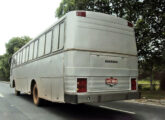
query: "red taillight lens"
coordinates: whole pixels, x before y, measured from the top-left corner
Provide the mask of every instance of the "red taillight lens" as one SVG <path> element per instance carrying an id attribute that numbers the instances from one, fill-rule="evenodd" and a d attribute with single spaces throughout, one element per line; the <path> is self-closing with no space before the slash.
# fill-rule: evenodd
<path id="1" fill-rule="evenodd" d="M 131 27 L 133 27 L 133 24 L 130 22 L 128 22 L 128 26 Z"/>
<path id="2" fill-rule="evenodd" d="M 85 78 L 77 78 L 77 92 L 87 92 L 87 79 Z"/>
<path id="3" fill-rule="evenodd" d="M 132 78 L 131 81 L 131 90 L 136 90 L 136 78 Z"/>
<path id="4" fill-rule="evenodd" d="M 77 16 L 86 17 L 86 12 L 77 12 L 76 14 Z"/>

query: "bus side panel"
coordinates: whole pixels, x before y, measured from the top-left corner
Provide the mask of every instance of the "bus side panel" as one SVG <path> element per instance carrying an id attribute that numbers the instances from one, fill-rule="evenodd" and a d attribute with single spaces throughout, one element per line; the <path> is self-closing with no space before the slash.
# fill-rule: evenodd
<path id="1" fill-rule="evenodd" d="M 43 58 L 36 61 L 31 62 L 22 66 L 17 67 L 13 69 L 13 78 L 16 82 L 16 89 L 22 92 L 29 93 L 31 92 L 31 86 L 32 80 L 35 80 L 37 84 L 39 91 L 39 97 L 40 97 L 47 100 L 57 102 L 64 102 L 64 90 L 63 75 L 64 69 L 63 63 L 64 57 L 63 53 L 59 53 L 61 54 L 58 54 Z"/>
<path id="2" fill-rule="evenodd" d="M 59 54 L 55 55 L 53 60 L 55 61 L 52 61 L 52 66 L 54 66 L 54 67 L 53 71 L 56 77 L 55 79 L 52 79 L 52 85 L 51 83 L 52 91 L 52 101 L 55 102 L 64 102 L 64 53 Z"/>
<path id="3" fill-rule="evenodd" d="M 22 92 L 27 92 L 28 91 L 27 84 L 27 78 L 26 74 L 27 72 L 25 68 L 21 66 L 18 67 L 14 69 L 13 70 L 13 75 L 15 75 L 14 78 L 17 91 L 18 90 Z"/>
<path id="4" fill-rule="evenodd" d="M 37 64 L 37 76 L 39 76 L 38 81 L 37 79 L 39 90 L 39 96 L 42 98 L 55 102 L 64 102 L 64 93 L 63 76 L 63 53 L 55 55 L 39 60 Z"/>

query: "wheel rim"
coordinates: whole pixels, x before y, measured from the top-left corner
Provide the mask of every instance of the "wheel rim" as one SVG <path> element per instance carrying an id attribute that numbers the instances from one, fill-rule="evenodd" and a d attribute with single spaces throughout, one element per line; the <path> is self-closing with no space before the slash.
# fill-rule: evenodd
<path id="1" fill-rule="evenodd" d="M 38 102 L 38 90 L 36 84 L 33 89 L 33 99 L 35 104 L 39 103 Z"/>

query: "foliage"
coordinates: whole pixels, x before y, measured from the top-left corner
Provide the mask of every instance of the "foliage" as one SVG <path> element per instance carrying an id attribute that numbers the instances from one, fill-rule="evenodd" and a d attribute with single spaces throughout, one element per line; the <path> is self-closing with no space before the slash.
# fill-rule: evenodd
<path id="1" fill-rule="evenodd" d="M 0 73 L 1 77 L 8 78 L 9 78 L 9 74 L 10 70 L 9 71 L 10 67 L 8 63 L 8 60 L 10 56 L 8 55 L 10 54 L 3 54 L 5 55 L 1 56 L 0 61 Z"/>
<path id="2" fill-rule="evenodd" d="M 150 81 L 146 79 L 144 80 L 139 80 L 138 83 L 138 89 L 141 90 L 150 90 L 151 87 L 150 82 Z M 153 90 L 158 90 L 160 89 L 159 85 L 160 87 L 160 81 L 156 80 L 153 80 Z"/>
<path id="3" fill-rule="evenodd" d="M 133 22 L 136 21 L 136 20 L 140 13 L 139 9 L 141 8 L 141 2 L 138 2 L 141 0 L 132 0 L 128 1 L 120 0 L 62 0 L 61 4 L 60 5 L 57 9 L 56 12 L 56 16 L 60 18 L 61 17 L 68 12 L 74 10 L 82 10 L 93 11 L 100 12 L 108 14 L 112 14 L 117 16 L 120 17 L 124 17 L 128 20 Z M 134 12 L 135 11 L 137 12 Z"/>
<path id="4" fill-rule="evenodd" d="M 136 38 L 138 50 L 139 62 L 139 67 L 142 73 L 147 72 L 148 72 L 150 76 L 151 86 L 151 90 L 152 88 L 152 82 L 153 76 L 156 71 L 160 71 L 164 69 L 165 68 L 161 65 L 165 63 L 165 62 L 163 58 L 163 54 L 165 50 L 165 12 L 164 14 L 165 8 L 165 1 L 157 0 L 144 0 L 142 6 L 141 19 L 140 19 L 137 21 L 135 29 L 136 33 Z"/>
<path id="5" fill-rule="evenodd" d="M 11 39 L 9 41 L 6 45 L 6 52 L 10 55 L 14 54 L 14 53 L 24 45 L 30 40 L 31 40 L 31 38 L 27 36 L 23 36 L 25 37 L 14 37 Z"/>
<path id="6" fill-rule="evenodd" d="M 23 36 L 25 37 L 15 37 L 11 38 L 7 44 L 6 45 L 6 54 L 5 54 L 1 56 L 0 57 L 0 77 L 2 77 L 6 79 L 7 80 L 9 79 L 10 73 L 10 67 L 9 60 L 15 52 L 28 42 L 30 39 L 31 41 L 31 38 L 27 36 Z"/>

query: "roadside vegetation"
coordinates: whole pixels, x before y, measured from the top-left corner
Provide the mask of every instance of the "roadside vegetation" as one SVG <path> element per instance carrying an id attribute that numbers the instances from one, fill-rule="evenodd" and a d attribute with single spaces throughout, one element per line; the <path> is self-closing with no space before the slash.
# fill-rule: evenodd
<path id="1" fill-rule="evenodd" d="M 147 80 L 139 80 L 138 83 L 138 88 L 141 93 L 141 98 L 144 99 L 164 99 L 165 101 L 165 91 L 161 90 L 160 85 L 160 80 L 154 80 L 153 83 L 153 90 L 152 91 L 150 90 L 151 86 L 150 85 L 150 81 L 146 79 Z"/>
<path id="2" fill-rule="evenodd" d="M 6 52 L 5 54 L 0 56 L 0 80 L 7 81 L 9 81 L 10 71 L 10 61 L 11 63 L 10 59 L 14 53 L 18 50 L 29 41 L 31 40 L 31 38 L 27 36 L 22 36 L 24 37 L 14 37 L 10 39 L 8 43 L 6 43 Z"/>
<path id="3" fill-rule="evenodd" d="M 150 81 L 148 80 L 139 80 L 138 82 L 138 86 L 139 90 L 144 90 L 142 91 L 146 90 L 150 90 Z M 160 90 L 160 80 L 153 80 L 153 84 L 152 82 L 153 86 L 153 90 Z"/>

